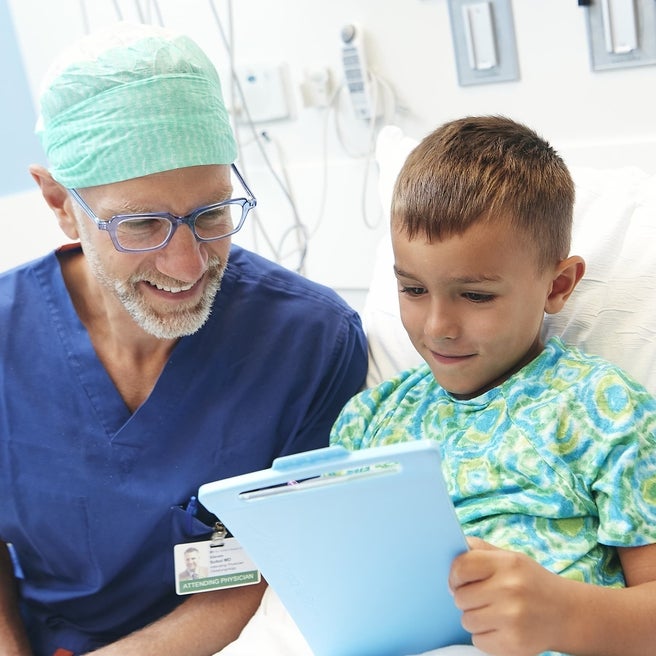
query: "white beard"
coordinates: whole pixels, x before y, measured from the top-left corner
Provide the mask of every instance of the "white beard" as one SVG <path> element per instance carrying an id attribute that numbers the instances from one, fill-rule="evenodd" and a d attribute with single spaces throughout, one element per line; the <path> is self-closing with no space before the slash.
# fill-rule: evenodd
<path id="1" fill-rule="evenodd" d="M 220 288 L 227 261 L 223 262 L 218 256 L 211 257 L 208 261 L 206 285 L 201 299 L 192 306 L 182 307 L 175 311 L 164 314 L 160 313 L 147 303 L 144 297 L 138 290 L 138 283 L 145 281 L 171 287 L 182 286 L 180 282 L 169 279 L 163 281 L 159 273 L 147 273 L 135 274 L 124 280 L 113 277 L 106 271 L 84 227 L 78 224 L 83 237 L 85 257 L 92 272 L 100 284 L 112 292 L 135 322 L 146 332 L 160 339 L 175 339 L 197 332 L 206 322 L 210 315 L 214 299 Z"/>

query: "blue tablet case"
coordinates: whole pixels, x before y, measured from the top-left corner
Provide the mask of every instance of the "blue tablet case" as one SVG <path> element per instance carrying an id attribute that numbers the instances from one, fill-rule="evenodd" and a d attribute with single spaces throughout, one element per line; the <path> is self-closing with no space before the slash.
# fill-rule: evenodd
<path id="1" fill-rule="evenodd" d="M 224 523 L 248 553 L 291 614 L 316 656 L 405 656 L 452 644 L 469 644 L 472 638 L 460 626 L 460 616 L 446 585 L 452 559 L 468 548 L 443 479 L 438 448 L 433 441 L 424 440 L 351 452 L 335 446 L 276 459 L 270 469 L 202 485 L 198 500 Z"/>

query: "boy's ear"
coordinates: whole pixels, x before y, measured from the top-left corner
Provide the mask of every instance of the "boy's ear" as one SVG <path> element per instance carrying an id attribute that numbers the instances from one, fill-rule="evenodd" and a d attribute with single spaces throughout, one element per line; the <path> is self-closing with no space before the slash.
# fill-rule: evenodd
<path id="1" fill-rule="evenodd" d="M 585 272 L 585 262 L 581 256 L 570 256 L 557 265 L 552 283 L 551 290 L 546 300 L 545 307 L 545 312 L 549 314 L 556 314 L 561 310 Z"/>
<path id="2" fill-rule="evenodd" d="M 60 227 L 67 237 L 74 240 L 79 239 L 76 220 L 71 208 L 71 201 L 67 189 L 55 180 L 47 169 L 40 165 L 34 164 L 29 167 L 29 172 L 41 190 L 42 196 L 57 218 Z"/>

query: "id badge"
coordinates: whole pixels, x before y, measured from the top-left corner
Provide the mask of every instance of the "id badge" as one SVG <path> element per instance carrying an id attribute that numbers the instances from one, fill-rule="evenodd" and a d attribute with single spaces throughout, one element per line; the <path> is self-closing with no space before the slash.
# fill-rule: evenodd
<path id="1" fill-rule="evenodd" d="M 261 574 L 235 538 L 224 538 L 225 531 L 216 530 L 211 539 L 206 541 L 178 544 L 174 546 L 174 554 L 176 589 L 178 596 L 220 589 L 253 585 L 260 582 Z"/>

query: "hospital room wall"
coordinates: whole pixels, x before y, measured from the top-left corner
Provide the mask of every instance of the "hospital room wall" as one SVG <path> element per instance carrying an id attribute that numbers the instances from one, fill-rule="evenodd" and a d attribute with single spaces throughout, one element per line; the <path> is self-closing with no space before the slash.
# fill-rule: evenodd
<path id="1" fill-rule="evenodd" d="M 378 79 L 383 114 L 373 127 L 392 122 L 417 139 L 442 122 L 464 114 L 501 113 L 529 123 L 559 148 L 570 164 L 603 167 L 633 165 L 655 170 L 656 132 L 650 95 L 656 80 L 656 66 L 647 66 L 600 72 L 591 71 L 584 9 L 574 0 L 512 0 L 520 77 L 515 81 L 462 87 L 458 83 L 446 0 L 280 0 L 218 0 L 213 4 L 205 0 L 114 1 L 104 0 L 7 0 L 31 93 L 34 97 L 50 59 L 71 39 L 116 20 L 118 7 L 124 19 L 137 20 L 139 7 L 145 19 L 189 32 L 208 52 L 222 74 L 228 100 L 234 95 L 228 81 L 228 57 L 215 17 L 232 39 L 236 68 L 268 71 L 281 65 L 285 71 L 291 118 L 248 125 L 237 122 L 240 138 L 240 164 L 259 201 L 259 214 L 236 240 L 294 268 L 300 267 L 304 274 L 339 290 L 358 307 L 370 278 L 376 246 L 386 230 L 386 210 L 379 206 L 376 191 L 376 171 L 369 148 L 375 133 L 369 122 L 354 116 L 345 93 L 339 93 L 332 108 L 305 106 L 302 86 L 314 72 L 328 70 L 335 89 L 341 85 L 340 32 L 344 24 L 357 23 L 362 29 L 371 70 Z M 37 255 L 62 242 L 54 219 L 44 207 L 26 172 L 26 190 L 0 198 L 0 270 Z M 310 240 L 303 242 L 298 225 L 303 224 Z M 273 176 L 261 152 L 265 153 L 277 175 Z"/>

